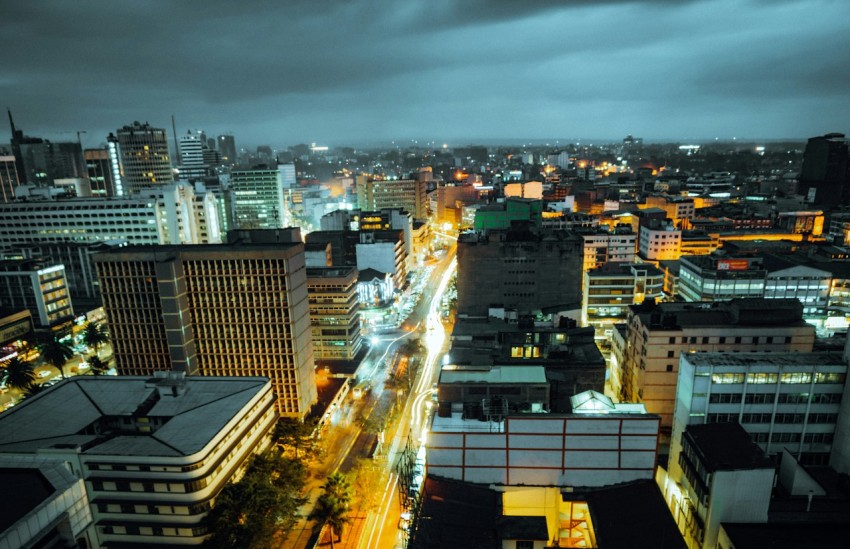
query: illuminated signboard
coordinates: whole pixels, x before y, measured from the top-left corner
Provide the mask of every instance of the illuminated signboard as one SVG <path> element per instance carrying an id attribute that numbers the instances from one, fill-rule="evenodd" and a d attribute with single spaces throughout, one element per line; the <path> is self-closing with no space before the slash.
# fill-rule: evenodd
<path id="1" fill-rule="evenodd" d="M 719 260 L 717 263 L 717 270 L 733 271 L 743 270 L 747 270 L 749 266 L 749 262 L 745 259 L 732 259 L 728 260 Z"/>

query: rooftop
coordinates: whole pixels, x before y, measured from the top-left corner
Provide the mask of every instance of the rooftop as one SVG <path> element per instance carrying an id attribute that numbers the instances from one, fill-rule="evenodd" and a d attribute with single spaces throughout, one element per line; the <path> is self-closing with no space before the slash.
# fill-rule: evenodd
<path id="1" fill-rule="evenodd" d="M 843 549 L 847 547 L 847 541 L 850 536 L 850 524 L 804 524 L 782 523 L 731 523 L 723 522 L 722 527 L 726 532 L 735 549 L 783 549 L 791 547 L 815 547 L 819 549 Z"/>
<path id="2" fill-rule="evenodd" d="M 743 367 L 758 366 L 793 367 L 803 367 L 832 366 L 846 369 L 846 365 L 840 353 L 824 352 L 801 353 L 797 352 L 779 353 L 750 352 L 746 353 L 700 352 L 701 353 L 682 354 L 691 365 L 708 367 L 727 366 Z"/>
<path id="3" fill-rule="evenodd" d="M 447 365 L 440 370 L 439 381 L 442 384 L 465 383 L 506 384 L 547 384 L 545 368 L 541 366 L 491 366 L 483 365 L 479 366 Z"/>
<path id="4" fill-rule="evenodd" d="M 252 399 L 268 385 L 268 379 L 259 377 L 187 377 L 179 391 L 175 380 L 137 376 L 99 376 L 95 377 L 75 377 L 58 384 L 0 415 L 0 453 L 31 453 L 51 448 L 77 449 L 86 455 L 161 456 L 189 456 L 202 450 L 233 418 Z M 129 420 L 141 419 L 159 426 L 146 433 L 128 426 Z"/>
<path id="5" fill-rule="evenodd" d="M 702 461 L 708 472 L 759 469 L 774 469 L 775 465 L 751 439 L 749 435 L 739 423 L 712 423 L 701 425 L 688 425 L 682 438 L 686 438 L 700 455 Z"/>

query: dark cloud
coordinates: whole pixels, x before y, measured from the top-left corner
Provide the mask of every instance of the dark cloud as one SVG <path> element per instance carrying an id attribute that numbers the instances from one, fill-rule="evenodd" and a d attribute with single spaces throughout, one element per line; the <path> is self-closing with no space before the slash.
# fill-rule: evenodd
<path id="1" fill-rule="evenodd" d="M 653 138 L 732 136 L 798 137 L 830 131 L 850 131 L 849 25 L 842 2 L 826 0 L 569 0 L 410 0 L 290 0 L 286 2 L 162 1 L 152 2 L 7 2 L 0 23 L 0 46 L 5 52 L 0 91 L 22 127 L 31 135 L 86 129 L 87 142 L 94 145 L 113 129 L 139 118 L 166 127 L 173 112 L 180 128 L 206 128 L 210 133 L 233 131 L 242 143 L 290 144 L 296 141 L 354 142 L 413 137 L 444 139 L 566 137 L 617 138 L 627 133 Z"/>

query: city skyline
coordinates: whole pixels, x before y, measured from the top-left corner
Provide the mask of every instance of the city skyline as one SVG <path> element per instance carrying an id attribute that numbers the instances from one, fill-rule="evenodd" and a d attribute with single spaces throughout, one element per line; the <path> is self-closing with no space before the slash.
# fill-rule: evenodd
<path id="1" fill-rule="evenodd" d="M 848 72 L 849 28 L 840 2 L 825 0 L 672 2 L 663 0 L 619 0 L 523 3 L 506 1 L 445 2 L 290 2 L 276 7 L 259 3 L 150 4 L 78 2 L 7 6 L 0 42 L 8 52 L 0 89 L 20 128 L 30 135 L 71 142 L 80 130 L 83 147 L 98 147 L 111 131 L 137 120 L 170 129 L 173 113 L 179 130 L 202 128 L 210 135 L 234 133 L 241 146 L 296 144 L 357 145 L 417 139 L 422 146 L 431 139 L 456 145 L 482 140 L 617 140 L 630 133 L 650 141 L 695 140 L 801 139 L 834 131 L 843 132 L 850 126 Z M 10 129 L 4 118 L 0 133 Z"/>

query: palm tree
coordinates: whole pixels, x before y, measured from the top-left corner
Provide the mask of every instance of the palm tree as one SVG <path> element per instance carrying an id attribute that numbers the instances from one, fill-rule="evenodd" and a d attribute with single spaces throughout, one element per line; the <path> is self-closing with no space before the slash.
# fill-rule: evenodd
<path id="1" fill-rule="evenodd" d="M 60 378 L 65 379 L 64 367 L 65 363 L 74 355 L 73 349 L 67 344 L 61 341 L 54 336 L 54 337 L 39 345 L 39 350 L 44 360 L 58 369 L 60 373 Z"/>
<path id="2" fill-rule="evenodd" d="M 23 391 L 22 395 L 22 399 L 26 399 L 30 398 L 47 389 L 43 384 L 41 385 L 33 383 L 26 387 Z"/>
<path id="3" fill-rule="evenodd" d="M 334 548 L 334 534 L 339 538 L 335 541 L 342 541 L 341 534 L 344 526 L 352 520 L 348 516 L 348 506 L 343 504 L 337 498 L 330 494 L 324 493 L 318 499 L 315 507 L 310 514 L 310 518 L 318 520 L 322 525 L 326 524 L 330 526 L 331 530 L 330 540 L 332 549 Z"/>
<path id="4" fill-rule="evenodd" d="M 96 376 L 104 374 L 108 371 L 109 367 L 109 361 L 101 359 L 98 355 L 94 355 L 86 359 L 91 369 L 91 373 Z"/>
<path id="5" fill-rule="evenodd" d="M 10 359 L 6 366 L 8 375 L 7 382 L 9 386 L 17 389 L 23 391 L 35 382 L 36 377 L 32 365 L 16 356 Z"/>
<path id="6" fill-rule="evenodd" d="M 83 332 L 83 340 L 87 346 L 94 348 L 96 354 L 97 354 L 100 346 L 109 341 L 109 339 L 101 324 L 96 322 L 88 322 Z"/>
<path id="7" fill-rule="evenodd" d="M 324 486 L 324 493 L 332 496 L 347 507 L 350 502 L 351 496 L 351 485 L 348 478 L 344 473 L 336 472 L 329 475 Z"/>

